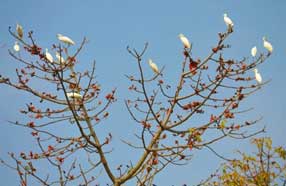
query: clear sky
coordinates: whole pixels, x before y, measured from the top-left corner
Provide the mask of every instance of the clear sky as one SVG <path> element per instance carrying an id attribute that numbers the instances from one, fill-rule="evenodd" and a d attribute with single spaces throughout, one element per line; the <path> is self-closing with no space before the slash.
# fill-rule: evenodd
<path id="1" fill-rule="evenodd" d="M 111 164 L 115 167 L 120 162 L 127 163 L 128 159 L 123 152 L 128 148 L 124 145 L 120 147 L 119 138 L 125 138 L 130 139 L 135 129 L 124 107 L 123 103 L 129 83 L 123 75 L 136 70 L 135 63 L 126 50 L 127 45 L 141 49 L 147 40 L 150 45 L 145 60 L 151 57 L 160 66 L 166 65 L 166 78 L 172 82 L 178 73 L 182 47 L 177 35 L 182 32 L 188 37 L 194 45 L 193 55 L 203 58 L 214 44 L 217 39 L 217 33 L 225 30 L 225 25 L 223 21 L 223 15 L 226 11 L 235 23 L 235 32 L 228 41 L 234 47 L 228 51 L 229 56 L 236 58 L 250 55 L 251 46 L 257 45 L 259 50 L 263 50 L 262 43 L 262 38 L 265 34 L 274 47 L 274 52 L 270 59 L 259 68 L 264 80 L 271 79 L 272 81 L 248 100 L 247 104 L 255 109 L 246 118 L 264 117 L 259 126 L 265 125 L 267 129 L 267 136 L 273 137 L 274 144 L 284 145 L 286 128 L 286 99 L 285 75 L 286 61 L 286 27 L 285 23 L 286 13 L 286 1 L 280 0 L 271 1 L 251 0 L 230 1 L 226 0 L 217 1 L 211 0 L 180 0 L 176 1 L 150 0 L 139 1 L 133 0 L 107 0 L 103 1 L 93 0 L 51 0 L 47 1 L 41 0 L 0 0 L 0 74 L 13 76 L 15 64 L 8 54 L 7 49 L 13 47 L 14 41 L 8 32 L 8 27 L 19 23 L 24 27 L 25 31 L 34 30 L 37 41 L 46 47 L 50 47 L 52 43 L 56 42 L 56 34 L 61 33 L 69 36 L 79 43 L 85 35 L 90 40 L 80 57 L 81 63 L 79 68 L 89 68 L 93 59 L 96 59 L 98 80 L 106 91 L 117 86 L 119 99 L 117 103 L 112 106 L 112 115 L 103 127 L 102 132 L 114 132 L 115 136 L 113 146 L 118 154 Z M 23 117 L 16 111 L 29 101 L 32 95 L 20 93 L 16 90 L 1 85 L 0 126 L 0 157 L 6 160 L 8 152 L 30 147 L 31 138 L 27 131 L 7 124 L 6 120 L 19 120 Z M 194 159 L 186 166 L 168 168 L 159 175 L 155 182 L 159 185 L 182 185 L 183 183 L 194 184 L 207 176 L 218 167 L 220 160 L 208 150 L 194 152 Z M 251 151 L 247 140 L 243 142 L 223 141 L 213 146 L 216 150 L 230 157 L 235 149 Z M 18 185 L 14 172 L 0 166 L 1 184 L 9 186 Z M 134 159 L 140 155 L 135 152 L 131 151 L 130 156 Z"/>

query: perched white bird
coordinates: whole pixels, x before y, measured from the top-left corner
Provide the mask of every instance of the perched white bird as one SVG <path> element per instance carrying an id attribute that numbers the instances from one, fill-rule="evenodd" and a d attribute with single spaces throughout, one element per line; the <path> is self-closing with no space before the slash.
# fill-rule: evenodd
<path id="1" fill-rule="evenodd" d="M 47 60 L 52 63 L 53 61 L 53 56 L 49 53 L 47 47 L 46 50 L 45 55 Z"/>
<path id="2" fill-rule="evenodd" d="M 271 43 L 266 40 L 266 37 L 263 37 L 263 44 L 266 49 L 271 53 L 272 53 L 273 49 L 272 45 L 271 44 Z"/>
<path id="3" fill-rule="evenodd" d="M 17 24 L 16 26 L 16 30 L 18 35 L 21 40 L 23 36 L 23 29 L 21 25 Z"/>
<path id="4" fill-rule="evenodd" d="M 251 50 L 251 54 L 254 58 L 256 56 L 257 52 L 257 47 L 255 45 Z"/>
<path id="5" fill-rule="evenodd" d="M 157 66 L 152 60 L 153 59 L 149 59 L 149 65 L 153 71 L 157 74 L 161 73 L 160 72 Z"/>
<path id="6" fill-rule="evenodd" d="M 78 93 L 72 92 L 70 92 L 66 94 L 68 98 L 79 99 L 83 98 L 82 97 L 82 95 Z"/>
<path id="7" fill-rule="evenodd" d="M 227 15 L 225 12 L 224 17 L 224 21 L 228 28 L 232 28 L 234 25 L 232 21 Z"/>
<path id="8" fill-rule="evenodd" d="M 73 40 L 66 36 L 60 35 L 62 34 L 57 34 L 57 38 L 62 42 L 69 45 L 75 45 L 75 42 Z"/>
<path id="9" fill-rule="evenodd" d="M 187 49 L 191 48 L 191 45 L 189 41 L 183 34 L 180 34 L 178 35 L 185 48 L 189 48 Z"/>
<path id="10" fill-rule="evenodd" d="M 261 84 L 262 82 L 262 78 L 260 73 L 259 73 L 257 68 L 256 68 L 253 70 L 255 74 L 255 78 L 258 83 Z"/>
<path id="11" fill-rule="evenodd" d="M 13 47 L 14 51 L 19 52 L 20 51 L 20 47 L 17 41 L 15 41 L 15 43 Z"/>
<path id="12" fill-rule="evenodd" d="M 64 58 L 59 54 L 61 53 L 56 52 L 57 63 L 60 64 L 64 63 L 65 62 Z"/>

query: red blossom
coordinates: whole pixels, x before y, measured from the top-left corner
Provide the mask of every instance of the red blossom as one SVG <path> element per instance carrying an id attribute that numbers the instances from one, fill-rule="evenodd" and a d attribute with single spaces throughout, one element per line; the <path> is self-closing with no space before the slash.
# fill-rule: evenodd
<path id="1" fill-rule="evenodd" d="M 192 74 L 194 75 L 198 72 L 196 70 L 200 61 L 199 58 L 197 61 L 193 61 L 192 58 L 190 58 L 189 69 Z"/>
<path id="2" fill-rule="evenodd" d="M 197 64 L 198 63 L 193 62 L 189 64 L 189 69 L 193 76 L 194 75 L 198 72 L 196 72 Z"/>
<path id="3" fill-rule="evenodd" d="M 99 119 L 96 115 L 94 118 L 96 122 L 99 122 L 100 121 L 100 117 Z"/>
<path id="4" fill-rule="evenodd" d="M 33 157 L 33 159 L 38 159 L 39 158 L 39 154 L 35 153 Z"/>
<path id="5" fill-rule="evenodd" d="M 35 119 L 39 119 L 43 118 L 43 115 L 41 113 L 37 113 L 35 116 Z"/>
<path id="6" fill-rule="evenodd" d="M 240 101 L 244 98 L 244 94 L 238 94 L 238 100 Z"/>
<path id="7" fill-rule="evenodd" d="M 36 109 L 34 105 L 31 103 L 30 104 L 28 107 L 28 110 L 32 112 L 35 112 L 35 108 Z"/>
<path id="8" fill-rule="evenodd" d="M 56 156 L 56 160 L 61 164 L 64 162 L 64 158 L 58 156 L 57 158 Z"/>
<path id="9" fill-rule="evenodd" d="M 50 152 L 44 152 L 44 156 L 47 157 L 51 156 L 50 155 Z"/>
<path id="10" fill-rule="evenodd" d="M 114 98 L 113 94 L 110 93 L 106 95 L 105 98 L 110 101 L 114 100 Z"/>
<path id="11" fill-rule="evenodd" d="M 186 110 L 192 109 L 191 104 L 185 104 L 187 105 L 183 105 L 182 107 L 185 111 Z"/>
<path id="12" fill-rule="evenodd" d="M 54 149 L 54 147 L 50 145 L 48 147 L 48 151 L 53 151 Z"/>
<path id="13" fill-rule="evenodd" d="M 192 107 L 196 107 L 200 105 L 201 103 L 202 102 L 195 101 L 191 103 L 192 105 Z"/>
<path id="14" fill-rule="evenodd" d="M 214 47 L 216 48 L 212 48 L 212 50 L 215 54 L 219 49 L 219 47 Z"/>
<path id="15" fill-rule="evenodd" d="M 155 157 L 154 159 L 153 157 L 152 165 L 157 165 L 159 163 L 158 158 L 159 157 Z"/>
<path id="16" fill-rule="evenodd" d="M 218 118 L 212 114 L 211 115 L 210 120 L 211 124 L 212 122 L 216 122 Z"/>
<path id="17" fill-rule="evenodd" d="M 92 84 L 91 86 L 94 91 L 100 91 L 100 86 L 95 84 Z"/>
<path id="18" fill-rule="evenodd" d="M 70 55 L 67 59 L 69 62 L 73 63 L 77 60 L 76 59 L 75 57 L 70 57 Z"/>
<path id="19" fill-rule="evenodd" d="M 42 49 L 36 45 L 34 45 L 30 47 L 24 47 L 25 49 L 33 55 L 40 55 Z"/>
<path id="20" fill-rule="evenodd" d="M 150 129 L 151 128 L 151 124 L 146 122 L 147 121 L 142 121 L 141 124 L 142 124 L 144 128 Z"/>
<path id="21" fill-rule="evenodd" d="M 234 114 L 228 110 L 225 110 L 224 114 L 225 118 L 234 118 Z"/>
<path id="22" fill-rule="evenodd" d="M 32 151 L 31 150 L 29 154 L 30 158 L 33 158 L 34 155 Z"/>
<path id="23" fill-rule="evenodd" d="M 34 136 L 38 136 L 38 132 L 34 131 L 30 133 L 32 134 L 30 135 Z"/>
<path id="24" fill-rule="evenodd" d="M 238 107 L 238 103 L 233 103 L 232 105 L 232 109 L 234 109 Z"/>
<path id="25" fill-rule="evenodd" d="M 32 128 L 35 127 L 35 123 L 34 122 L 30 122 L 26 124 L 28 125 L 27 126 Z"/>
<path id="26" fill-rule="evenodd" d="M 69 88 L 73 90 L 74 89 L 78 86 L 74 83 L 70 83 L 69 86 Z"/>
<path id="27" fill-rule="evenodd" d="M 234 129 L 239 130 L 240 129 L 240 125 L 236 125 L 235 124 Z"/>
<path id="28" fill-rule="evenodd" d="M 185 110 L 193 109 L 201 104 L 201 102 L 195 101 L 194 102 L 184 105 L 183 108 Z"/>

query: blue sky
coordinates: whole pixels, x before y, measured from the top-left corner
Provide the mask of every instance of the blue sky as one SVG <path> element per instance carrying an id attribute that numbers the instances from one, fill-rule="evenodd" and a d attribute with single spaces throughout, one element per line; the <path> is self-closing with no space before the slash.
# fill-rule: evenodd
<path id="1" fill-rule="evenodd" d="M 235 26 L 235 32 L 228 41 L 233 47 L 229 50 L 227 55 L 237 58 L 248 55 L 252 46 L 257 45 L 259 50 L 263 50 L 262 43 L 262 37 L 266 35 L 274 47 L 273 55 L 259 69 L 264 79 L 271 79 L 272 81 L 248 100 L 247 105 L 256 108 L 246 116 L 252 118 L 259 116 L 265 117 L 259 124 L 267 126 L 267 135 L 273 138 L 274 144 L 284 145 L 285 141 L 286 91 L 284 77 L 286 50 L 285 1 L 269 1 L 251 0 L 233 1 L 223 0 L 219 1 L 205 0 L 195 1 L 191 0 L 165 1 L 160 0 L 156 1 L 148 0 L 143 1 L 125 0 L 121 1 L 111 0 L 102 1 L 92 0 L 79 1 L 73 0 L 52 0 L 46 1 L 32 0 L 18 1 L 0 0 L 0 67 L 0 74 L 13 76 L 15 65 L 14 61 L 8 54 L 7 49 L 13 47 L 14 41 L 8 32 L 8 27 L 19 23 L 24 27 L 25 31 L 34 30 L 38 42 L 47 47 L 56 42 L 56 34 L 61 33 L 69 36 L 79 44 L 85 35 L 90 41 L 80 55 L 80 62 L 79 69 L 89 68 L 93 59 L 97 61 L 97 76 L 104 89 L 109 90 L 117 86 L 119 99 L 111 108 L 112 115 L 102 130 L 103 134 L 110 131 L 115 133 L 115 140 L 122 138 L 130 139 L 135 129 L 124 107 L 123 103 L 129 83 L 123 75 L 136 71 L 136 64 L 126 50 L 127 45 L 140 49 L 148 41 L 150 45 L 145 57 L 145 61 L 151 57 L 160 66 L 166 65 L 166 78 L 173 83 L 178 72 L 181 59 L 181 51 L 182 47 L 177 35 L 182 32 L 190 39 L 194 46 L 194 56 L 203 58 L 217 40 L 217 33 L 225 30 L 225 25 L 223 21 L 223 13 L 227 12 L 234 22 Z M 31 99 L 30 95 L 1 85 L 0 126 L 0 157 L 6 159 L 6 152 L 17 151 L 22 147 L 29 148 L 31 139 L 30 135 L 22 129 L 12 126 L 6 125 L 6 120 L 20 120 L 23 116 L 15 112 Z M 180 185 L 184 183 L 193 184 L 204 178 L 217 168 L 220 160 L 206 150 L 194 153 L 194 158 L 189 165 L 181 167 L 171 167 L 162 172 L 155 181 L 160 185 Z M 224 141 L 213 146 L 221 153 L 230 156 L 237 149 L 248 151 L 252 150 L 247 141 L 242 142 Z M 5 185 L 18 185 L 14 173 L 4 167 L 0 167 L 1 182 Z M 122 151 L 129 149 L 125 146 L 120 146 L 119 142 L 114 142 L 115 152 L 119 154 L 112 162 L 113 166 L 123 161 L 128 162 Z M 140 155 L 132 150 L 129 155 L 136 158 Z M 170 179 L 170 175 L 175 175 Z"/>

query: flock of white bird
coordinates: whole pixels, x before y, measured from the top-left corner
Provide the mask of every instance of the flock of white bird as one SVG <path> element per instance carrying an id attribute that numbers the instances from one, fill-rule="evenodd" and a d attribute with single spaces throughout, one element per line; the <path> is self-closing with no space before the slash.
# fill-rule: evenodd
<path id="1" fill-rule="evenodd" d="M 263 36 L 263 44 L 264 48 L 266 48 L 270 54 L 271 52 L 272 54 L 273 48 L 273 47 L 270 42 L 267 41 L 265 36 L 264 38 Z M 259 73 L 257 68 L 256 68 L 252 71 L 254 71 L 256 81 L 260 84 L 262 83 L 262 77 L 260 73 Z M 254 58 L 256 56 L 257 52 L 257 48 L 255 45 L 251 50 L 251 54 Z"/>
<path id="2" fill-rule="evenodd" d="M 57 61 L 54 61 L 54 59 L 51 53 L 50 54 L 48 50 L 46 47 L 45 54 L 46 60 L 51 63 L 61 64 L 64 63 L 65 60 L 64 59 L 61 55 L 60 53 L 56 52 L 56 57 Z M 57 36 L 58 40 L 62 42 L 68 46 L 73 45 L 75 45 L 75 42 L 70 38 L 61 34 L 57 34 Z M 74 99 L 82 99 L 82 95 L 76 92 L 69 92 L 65 95 L 69 98 Z M 17 24 L 16 26 L 16 30 L 17 34 L 19 40 L 22 40 L 23 36 L 23 29 L 21 25 Z M 16 40 L 13 47 L 13 48 L 15 52 L 19 52 L 20 50 L 20 46 L 18 42 Z"/>
<path id="3" fill-rule="evenodd" d="M 191 48 L 191 44 L 188 39 L 189 38 L 185 37 L 182 33 L 178 35 L 185 49 L 189 49 Z M 223 15 L 224 21 L 225 23 L 228 28 L 228 29 L 232 29 L 234 26 L 233 20 L 232 22 L 231 17 L 230 19 L 226 13 Z M 261 39 L 263 40 L 263 45 L 269 53 L 272 53 L 273 51 L 273 47 L 270 42 L 267 41 L 265 36 Z M 153 71 L 157 74 L 161 73 L 160 72 L 156 64 L 150 59 L 149 60 L 149 65 Z M 260 73 L 259 73 L 257 68 L 255 68 L 254 71 L 256 81 L 260 84 L 262 83 L 262 78 Z M 251 54 L 254 58 L 256 56 L 257 52 L 257 48 L 255 45 L 251 50 Z"/>
<path id="4" fill-rule="evenodd" d="M 53 56 L 49 53 L 47 47 L 46 49 L 45 56 L 48 61 L 52 63 L 55 62 L 56 64 L 60 64 L 64 63 L 65 60 L 64 59 L 57 51 L 56 54 L 57 61 L 54 61 Z M 68 46 L 73 45 L 75 45 L 75 42 L 73 40 L 66 36 L 60 35 L 62 34 L 57 34 L 57 36 L 58 40 L 68 45 Z"/>
<path id="5" fill-rule="evenodd" d="M 62 57 L 60 53 L 56 52 L 56 57 L 57 61 L 54 61 L 54 59 L 51 53 L 50 54 L 48 50 L 46 47 L 45 55 L 46 59 L 51 63 L 61 64 L 65 61 L 63 57 Z M 57 36 L 58 40 L 62 42 L 68 46 L 73 45 L 75 45 L 75 42 L 70 38 L 61 34 L 57 34 Z M 191 44 L 188 39 L 188 38 L 183 35 L 184 34 L 179 34 L 178 36 L 182 43 L 185 49 L 191 49 Z M 233 21 L 227 16 L 226 12 L 223 16 L 224 20 L 225 23 L 228 28 L 228 29 L 232 29 L 234 25 Z M 263 37 L 263 44 L 264 48 L 266 48 L 269 53 L 273 53 L 273 48 L 270 42 L 266 40 L 266 37 Z M 151 69 L 152 69 L 155 74 L 160 74 L 160 71 L 157 65 L 152 60 L 150 58 L 148 62 Z M 67 97 L 74 99 L 81 99 L 82 97 L 83 96 L 78 93 L 74 92 L 69 92 L 71 93 L 67 93 Z M 17 24 L 16 27 L 17 34 L 20 40 L 23 36 L 23 29 L 21 25 Z M 262 78 L 256 67 L 254 71 L 256 81 L 260 84 L 262 83 Z M 20 51 L 20 47 L 18 42 L 16 41 L 13 48 L 15 52 L 19 52 Z M 255 45 L 251 50 L 251 54 L 254 58 L 255 57 L 257 53 L 257 48 Z"/>

